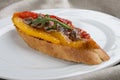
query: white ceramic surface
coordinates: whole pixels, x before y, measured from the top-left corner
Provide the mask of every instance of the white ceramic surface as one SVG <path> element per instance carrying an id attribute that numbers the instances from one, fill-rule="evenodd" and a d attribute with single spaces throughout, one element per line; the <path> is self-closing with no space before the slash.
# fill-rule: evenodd
<path id="1" fill-rule="evenodd" d="M 62 60 L 51 57 L 34 50 L 27 46 L 25 42 L 20 38 L 15 29 L 11 21 L 11 17 L 5 18 L 7 19 L 0 20 L 1 25 L 0 26 L 0 77 L 2 77 L 14 79 L 55 79 L 73 76 L 78 75 L 86 74 L 87 73 L 102 69 L 106 67 L 111 66 L 119 62 L 120 60 L 120 21 L 119 19 L 109 15 L 100 12 L 88 10 L 74 9 L 50 9 L 48 10 L 38 10 L 34 12 L 37 12 L 51 14 L 52 14 L 65 18 L 70 19 L 76 27 L 79 27 L 87 31 L 98 44 L 107 52 L 110 57 L 110 60 L 98 65 L 96 65 L 90 66 L 92 65 L 79 64 Z"/>

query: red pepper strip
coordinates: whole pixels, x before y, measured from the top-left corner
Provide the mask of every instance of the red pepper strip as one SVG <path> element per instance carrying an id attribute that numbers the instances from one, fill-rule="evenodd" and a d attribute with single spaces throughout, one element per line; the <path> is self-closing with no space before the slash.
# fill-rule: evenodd
<path id="1" fill-rule="evenodd" d="M 90 37 L 90 35 L 85 31 L 81 29 L 79 35 L 80 33 L 81 38 L 89 39 Z"/>
<path id="2" fill-rule="evenodd" d="M 50 18 L 53 18 L 59 20 L 59 21 L 69 25 L 70 27 L 74 28 L 74 26 L 73 26 L 71 21 L 66 19 L 61 18 L 54 15 L 50 15 Z"/>
<path id="3" fill-rule="evenodd" d="M 19 13 L 19 17 L 24 19 L 25 18 L 29 18 L 30 17 L 34 18 L 34 19 L 38 17 L 38 14 L 33 12 L 28 11 L 24 11 L 24 12 Z"/>

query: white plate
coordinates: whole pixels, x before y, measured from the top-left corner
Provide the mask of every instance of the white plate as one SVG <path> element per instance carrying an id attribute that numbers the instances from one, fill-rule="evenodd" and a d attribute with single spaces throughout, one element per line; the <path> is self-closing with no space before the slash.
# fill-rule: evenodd
<path id="1" fill-rule="evenodd" d="M 27 46 L 25 42 L 21 39 L 14 28 L 13 23 L 12 25 L 11 19 L 10 17 L 2 20 L 0 20 L 1 25 L 0 26 L 0 77 L 6 78 L 17 79 L 55 79 L 68 77 L 72 76 L 85 74 L 90 72 L 102 69 L 106 67 L 111 66 L 119 62 L 120 60 L 120 21 L 119 19 L 109 15 L 100 12 L 88 10 L 72 9 L 51 9 L 47 10 L 38 10 L 34 12 L 38 12 L 50 14 L 54 14 L 61 17 L 66 18 L 71 20 L 75 26 L 82 28 L 88 32 L 89 32 L 92 37 L 108 54 L 110 56 L 110 60 L 98 65 L 96 65 L 90 66 L 92 65 L 79 64 L 62 60 L 54 58 L 44 54 L 40 53 L 39 52 L 34 50 Z"/>

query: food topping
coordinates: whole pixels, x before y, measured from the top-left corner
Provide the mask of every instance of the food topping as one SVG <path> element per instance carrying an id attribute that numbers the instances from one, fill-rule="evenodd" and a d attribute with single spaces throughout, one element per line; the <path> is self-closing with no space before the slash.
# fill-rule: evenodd
<path id="1" fill-rule="evenodd" d="M 37 13 L 29 12 L 26 11 L 21 13 L 20 12 L 19 17 L 22 18 L 25 23 L 33 27 L 34 28 L 38 29 L 42 29 L 49 33 L 52 32 L 60 32 L 64 34 L 66 36 L 71 40 L 73 41 L 77 41 L 82 39 L 86 39 L 90 38 L 89 34 L 84 31 L 83 30 L 78 28 L 74 28 L 74 25 L 73 27 L 72 22 L 66 19 L 63 19 L 53 15 L 36 14 Z"/>

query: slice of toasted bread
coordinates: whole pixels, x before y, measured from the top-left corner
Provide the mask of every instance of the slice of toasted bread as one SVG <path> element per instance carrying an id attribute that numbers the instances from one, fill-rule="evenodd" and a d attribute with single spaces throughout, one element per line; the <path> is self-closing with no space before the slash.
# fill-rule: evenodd
<path id="1" fill-rule="evenodd" d="M 20 35 L 24 40 L 30 47 L 35 49 L 39 51 L 54 57 L 66 60 L 80 63 L 90 64 L 94 65 L 92 64 L 99 64 L 104 61 L 109 60 L 109 56 L 100 48 L 96 49 L 84 49 L 86 48 L 82 49 L 78 49 L 67 46 L 59 45 L 60 44 L 55 44 L 39 39 L 28 35 L 21 31 L 17 28 L 17 30 Z"/>

